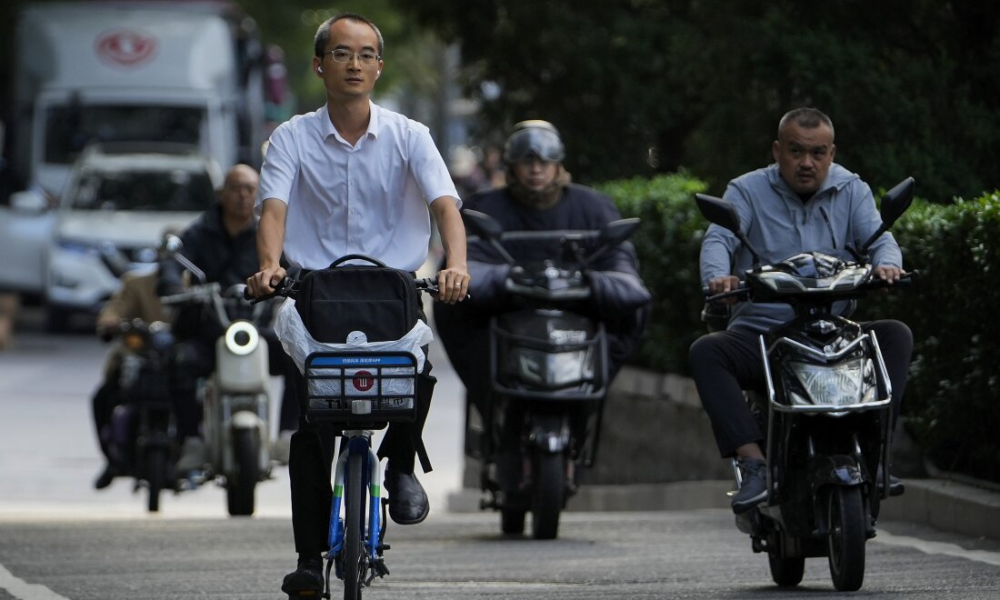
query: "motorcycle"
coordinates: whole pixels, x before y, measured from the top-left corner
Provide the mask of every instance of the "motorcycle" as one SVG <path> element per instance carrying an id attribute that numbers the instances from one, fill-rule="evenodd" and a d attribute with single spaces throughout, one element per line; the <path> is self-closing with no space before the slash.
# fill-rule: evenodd
<path id="1" fill-rule="evenodd" d="M 117 328 L 107 334 L 106 339 L 118 338 L 120 342 L 118 373 L 118 403 L 112 411 L 110 422 L 100 432 L 108 449 L 109 459 L 119 472 L 130 474 L 135 480 L 135 492 L 144 487 L 148 490 L 148 511 L 159 512 L 160 491 L 172 486 L 174 479 L 173 468 L 179 449 L 173 403 L 168 393 L 167 360 L 173 338 L 168 324 L 161 322 L 147 323 L 139 319 L 122 321 Z"/>
<path id="2" fill-rule="evenodd" d="M 234 516 L 252 515 L 255 510 L 255 490 L 258 482 L 269 479 L 271 474 L 270 392 L 268 346 L 260 331 L 270 315 L 270 305 L 265 303 L 250 307 L 244 299 L 245 285 L 238 284 L 223 290 L 218 282 L 206 282 L 204 272 L 178 252 L 179 240 L 174 240 L 173 257 L 199 282 L 178 293 L 160 299 L 166 305 L 200 305 L 225 332 L 215 343 L 216 368 L 199 386 L 198 398 L 203 408 L 202 426 L 207 453 L 207 462 L 203 471 L 188 479 L 185 484 L 194 487 L 215 479 L 226 488 L 228 512 Z"/>
<path id="3" fill-rule="evenodd" d="M 709 303 L 732 297 L 756 303 L 782 302 L 793 306 L 795 319 L 759 337 L 767 388 L 766 398 L 749 392 L 746 397 L 766 436 L 768 500 L 736 518 L 737 528 L 751 537 L 753 552 L 767 552 L 772 579 L 781 586 L 794 586 L 802 581 L 805 557 L 827 557 L 833 584 L 839 592 L 860 590 L 864 578 L 866 541 L 874 536 L 881 501 L 890 496 L 889 465 L 891 430 L 891 386 L 876 335 L 845 317 L 834 314 L 834 302 L 859 300 L 871 291 L 886 286 L 874 278 L 867 250 L 908 208 L 913 198 L 913 178 L 908 178 L 885 194 L 881 206 L 882 226 L 859 249 L 850 248 L 854 262 L 815 252 L 802 253 L 771 265 L 760 265 L 760 256 L 741 229 L 739 213 L 729 201 L 696 193 L 698 209 L 709 221 L 732 231 L 755 260 L 737 290 L 707 297 Z M 735 483 L 740 486 L 740 472 L 734 459 Z M 895 285 L 910 283 L 908 275 Z"/>
<path id="4" fill-rule="evenodd" d="M 482 415 L 468 406 L 466 421 L 466 454 L 483 462 L 479 484 L 488 497 L 481 502 L 481 508 L 492 508 L 501 512 L 501 530 L 508 535 L 524 533 L 526 512 L 532 512 L 532 534 L 535 539 L 556 539 L 560 517 L 568 497 L 577 491 L 579 466 L 592 467 L 596 453 L 602 408 L 608 387 L 608 344 L 604 325 L 588 308 L 591 293 L 584 272 L 598 256 L 628 239 L 638 227 L 639 219 L 624 219 L 609 224 L 601 231 L 551 231 L 505 232 L 497 221 L 481 212 L 463 211 L 467 226 L 496 250 L 511 266 L 505 286 L 512 309 L 490 318 L 490 368 L 491 388 Z M 508 242 L 559 243 L 559 258 L 524 264 L 518 263 L 501 243 Z"/>

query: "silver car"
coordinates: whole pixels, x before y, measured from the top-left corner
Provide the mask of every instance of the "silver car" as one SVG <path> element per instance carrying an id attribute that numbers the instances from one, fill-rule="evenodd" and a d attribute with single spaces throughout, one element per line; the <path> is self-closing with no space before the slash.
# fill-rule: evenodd
<path id="1" fill-rule="evenodd" d="M 50 330 L 64 329 L 74 312 L 96 313 L 119 285 L 121 275 L 130 270 L 150 271 L 156 266 L 158 242 L 167 228 L 182 229 L 213 204 L 216 190 L 221 186 L 222 174 L 219 166 L 192 147 L 180 145 L 115 143 L 88 147 L 75 164 L 65 192 L 62 196 L 48 254 L 45 296 L 47 304 Z"/>

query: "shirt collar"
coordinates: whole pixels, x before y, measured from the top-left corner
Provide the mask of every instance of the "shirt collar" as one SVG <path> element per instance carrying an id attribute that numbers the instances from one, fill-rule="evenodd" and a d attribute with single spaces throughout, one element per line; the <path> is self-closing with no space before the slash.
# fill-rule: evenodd
<path id="1" fill-rule="evenodd" d="M 370 111 L 370 117 L 369 124 L 366 131 L 366 137 L 370 137 L 377 138 L 381 127 L 381 108 L 369 99 Z M 320 128 L 324 138 L 335 136 L 340 137 L 329 116 L 327 105 L 325 105 L 315 112 L 320 122 Z"/>

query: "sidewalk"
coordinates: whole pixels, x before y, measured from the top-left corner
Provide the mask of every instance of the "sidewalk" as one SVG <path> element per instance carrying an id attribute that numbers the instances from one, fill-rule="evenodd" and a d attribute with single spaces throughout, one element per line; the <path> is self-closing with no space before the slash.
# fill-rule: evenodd
<path id="1" fill-rule="evenodd" d="M 931 479 L 921 480 L 904 480 L 907 492 L 902 496 L 886 500 L 882 505 L 880 519 L 909 521 L 932 526 L 941 530 L 966 535 L 1000 540 L 1000 493 L 946 480 Z M 568 501 L 567 511 L 646 511 L 691 510 L 709 508 L 730 509 L 727 493 L 734 486 L 730 480 L 706 480 L 655 484 L 635 484 L 582 486 L 579 492 Z M 482 496 L 478 490 L 467 488 L 449 496 L 448 511 L 453 512 L 475 512 L 479 510 L 479 501 Z"/>

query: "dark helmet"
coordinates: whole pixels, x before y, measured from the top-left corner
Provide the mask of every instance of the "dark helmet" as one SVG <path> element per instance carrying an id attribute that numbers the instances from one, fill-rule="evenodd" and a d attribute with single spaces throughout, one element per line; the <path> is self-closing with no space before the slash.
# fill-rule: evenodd
<path id="1" fill-rule="evenodd" d="M 504 162 L 508 165 L 523 161 L 533 156 L 547 162 L 561 162 L 566 154 L 557 129 L 551 123 L 541 120 L 527 120 L 519 123 L 514 126 L 513 132 L 505 144 L 503 156 Z"/>

